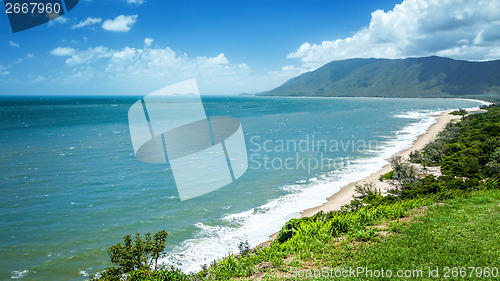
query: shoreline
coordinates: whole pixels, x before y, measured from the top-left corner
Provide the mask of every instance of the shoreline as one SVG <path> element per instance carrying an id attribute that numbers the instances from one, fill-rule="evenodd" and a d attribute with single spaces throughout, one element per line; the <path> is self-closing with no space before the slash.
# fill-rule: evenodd
<path id="1" fill-rule="evenodd" d="M 382 168 L 366 177 L 357 181 L 348 184 L 340 188 L 340 190 L 331 196 L 327 198 L 325 204 L 304 210 L 300 213 L 301 217 L 309 217 L 320 211 L 326 212 L 338 210 L 345 204 L 349 204 L 355 194 L 355 185 L 370 182 L 372 182 L 384 192 L 388 192 L 389 184 L 378 181 L 380 176 L 391 171 L 391 167 L 390 164 L 386 164 Z M 406 159 L 409 157 L 410 152 L 422 149 L 425 145 L 434 140 L 437 136 L 451 120 L 455 120 L 460 118 L 460 116 L 452 115 L 448 114 L 453 110 L 449 110 L 436 115 L 437 117 L 437 122 L 431 125 L 426 132 L 418 136 L 410 148 L 401 151 L 392 156 L 400 156 Z"/>
<path id="2" fill-rule="evenodd" d="M 391 171 L 391 167 L 389 162 L 380 169 L 366 177 L 343 186 L 335 193 L 329 197 L 326 198 L 326 202 L 318 206 L 306 209 L 300 212 L 300 218 L 306 217 L 310 217 L 321 211 L 326 212 L 338 210 L 344 205 L 349 204 L 355 194 L 355 185 L 369 182 L 373 182 L 385 195 L 390 187 L 388 183 L 379 181 L 380 176 Z M 412 143 L 411 147 L 396 153 L 392 156 L 400 156 L 406 159 L 409 157 L 410 152 L 421 149 L 430 142 L 434 140 L 438 135 L 450 121 L 460 119 L 460 116 L 449 114 L 454 110 L 449 110 L 432 115 L 437 117 L 436 122 L 429 127 L 426 132 L 418 136 L 416 140 Z M 269 236 L 272 241 L 277 237 L 278 231 Z M 477 108 L 467 108 L 468 111 Z M 483 103 L 487 104 L 484 100 Z"/>

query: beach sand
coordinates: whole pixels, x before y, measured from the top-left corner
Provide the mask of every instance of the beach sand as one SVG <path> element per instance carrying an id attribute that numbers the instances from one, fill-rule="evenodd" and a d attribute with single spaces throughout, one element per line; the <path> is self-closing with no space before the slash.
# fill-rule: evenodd
<path id="1" fill-rule="evenodd" d="M 360 180 L 352 182 L 347 185 L 342 187 L 338 192 L 326 199 L 327 201 L 322 205 L 307 209 L 300 213 L 301 217 L 309 217 L 321 211 L 326 212 L 340 210 L 341 206 L 349 204 L 355 194 L 355 185 L 372 182 L 381 190 L 382 194 L 387 194 L 387 192 L 391 187 L 388 183 L 379 181 L 380 176 L 389 172 L 392 170 L 390 164 L 387 164 L 379 170 Z M 451 120 L 457 120 L 461 118 L 461 116 L 453 115 L 449 114 L 454 110 L 449 110 L 436 115 L 437 119 L 437 122 L 430 126 L 426 132 L 418 137 L 412 145 L 411 147 L 392 156 L 400 156 L 406 159 L 408 159 L 410 152 L 424 148 L 426 144 L 434 140 L 437 136 Z M 469 112 L 472 110 L 476 113 L 485 112 L 485 110 L 474 108 L 466 108 Z M 278 232 L 270 235 L 271 240 L 275 239 L 277 236 Z M 492 103 L 481 101 L 482 103 L 487 105 Z"/>
<path id="2" fill-rule="evenodd" d="M 374 173 L 358 181 L 349 183 L 348 185 L 344 186 L 336 193 L 329 197 L 325 203 L 319 206 L 307 209 L 301 212 L 301 217 L 308 217 L 313 215 L 320 211 L 326 212 L 338 210 L 344 205 L 349 204 L 355 193 L 355 185 L 369 182 L 373 182 L 382 192 L 382 194 L 386 194 L 390 186 L 388 183 L 379 181 L 380 176 L 391 171 L 391 165 L 387 164 Z M 428 143 L 435 139 L 439 132 L 441 132 L 447 124 L 452 120 L 461 118 L 461 116 L 454 115 L 450 115 L 451 110 L 437 115 L 437 122 L 430 126 L 426 132 L 418 137 L 411 147 L 398 153 L 393 156 L 400 156 L 407 160 L 410 152 L 422 149 Z M 275 233 L 270 236 L 271 240 L 275 239 L 278 233 Z"/>
<path id="3" fill-rule="evenodd" d="M 320 211 L 329 212 L 329 211 L 338 210 L 344 205 L 350 203 L 355 193 L 355 185 L 365 183 L 372 182 L 385 194 L 390 187 L 389 184 L 379 181 L 380 176 L 391 171 L 391 166 L 387 163 L 383 168 L 361 180 L 350 183 L 342 188 L 336 193 L 327 199 L 327 201 L 323 205 L 304 210 L 301 214 L 301 217 L 306 217 L 311 216 Z M 420 135 L 411 147 L 398 153 L 393 156 L 400 156 L 406 159 L 409 157 L 410 152 L 421 149 L 428 143 L 435 139 L 439 132 L 441 132 L 447 123 L 448 123 L 453 119 L 459 119 L 460 116 L 448 114 L 452 111 L 448 111 L 437 115 L 437 122 L 430 126 L 426 133 Z"/>

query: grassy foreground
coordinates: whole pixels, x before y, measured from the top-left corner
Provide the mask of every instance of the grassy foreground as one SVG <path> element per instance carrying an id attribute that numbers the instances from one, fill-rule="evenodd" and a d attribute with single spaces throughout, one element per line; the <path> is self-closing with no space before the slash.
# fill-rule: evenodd
<path id="1" fill-rule="evenodd" d="M 413 279 L 443 279 L 447 277 L 453 279 L 471 279 L 498 280 L 500 263 L 500 238 L 498 234 L 500 227 L 500 190 L 496 189 L 465 193 L 453 199 L 443 200 L 411 200 L 403 204 L 395 204 L 383 219 L 375 219 L 363 226 L 353 228 L 341 236 L 333 236 L 326 231 L 327 227 L 312 227 L 306 230 L 302 229 L 291 239 L 282 244 L 274 243 L 269 247 L 259 250 L 255 253 L 236 258 L 231 256 L 207 269 L 200 279 L 233 280 L 300 280 L 330 280 L 335 279 L 364 280 L 368 279 L 387 280 L 389 276 L 406 280 Z M 375 215 L 376 211 L 361 216 Z"/>
<path id="2" fill-rule="evenodd" d="M 405 280 L 412 279 L 439 279 L 429 277 L 430 271 L 433 277 L 459 277 L 462 269 L 462 276 L 475 278 L 479 275 L 483 279 L 499 280 L 493 277 L 496 272 L 485 273 L 500 266 L 499 262 L 500 252 L 498 231 L 500 227 L 500 190 L 477 192 L 452 200 L 444 204 L 435 204 L 410 210 L 404 218 L 390 220 L 384 220 L 361 231 L 349 233 L 339 239 L 326 239 L 321 243 L 315 243 L 313 247 L 303 247 L 296 253 L 288 255 L 286 262 L 274 267 L 274 265 L 265 270 L 255 270 L 253 275 L 241 280 L 252 280 L 258 276 L 268 280 L 304 279 L 319 280 L 330 280 L 334 277 L 355 280 L 375 279 L 380 280 L 388 279 L 381 276 L 400 277 Z"/>
<path id="3" fill-rule="evenodd" d="M 500 227 L 500 190 L 478 192 L 452 200 L 444 205 L 431 205 L 428 210 L 423 209 L 424 216 L 413 215 L 407 220 L 389 222 L 385 227 L 386 233 L 374 237 L 375 243 L 362 243 L 352 247 L 357 250 L 355 256 L 345 249 L 350 247 L 348 243 L 342 247 L 339 264 L 351 267 L 366 267 L 374 269 L 391 269 L 395 273 L 399 270 L 423 270 L 421 277 L 429 277 L 429 270 L 439 269 L 439 277 L 444 277 L 447 272 L 449 277 L 453 277 L 452 268 L 466 268 L 466 273 L 461 275 L 467 277 L 486 276 L 486 271 L 481 274 L 479 270 L 474 270 L 470 267 L 486 269 L 500 266 L 499 262 L 500 252 L 498 231 Z M 451 270 L 445 270 L 446 266 Z"/>
<path id="4" fill-rule="evenodd" d="M 277 238 L 267 246 L 248 251 L 243 249 L 241 255 L 231 255 L 194 274 L 188 276 L 176 270 L 160 268 L 152 270 L 149 260 L 154 260 L 155 255 L 143 255 L 144 242 L 129 243 L 127 248 L 114 246 L 109 249 L 120 249 L 119 267 L 109 269 L 99 280 L 294 280 L 298 279 L 321 280 L 345 279 L 357 280 L 398 278 L 402 280 L 421 279 L 435 280 L 448 279 L 452 280 L 469 279 L 499 280 L 500 250 L 500 107 L 491 106 L 487 113 L 465 116 L 461 122 L 449 124 L 437 139 L 421 151 L 414 152 L 410 158 L 413 163 L 418 163 L 421 167 L 440 166 L 441 176 L 417 174 L 413 165 L 400 159 L 392 161 L 394 170 L 380 178 L 391 183 L 394 188 L 389 195 L 383 196 L 369 185 L 357 188 L 362 194 L 338 211 L 317 214 L 312 217 L 290 220 L 279 233 Z M 136 262 L 137 256 L 147 262 Z M 152 240 L 150 249 L 156 249 Z"/>

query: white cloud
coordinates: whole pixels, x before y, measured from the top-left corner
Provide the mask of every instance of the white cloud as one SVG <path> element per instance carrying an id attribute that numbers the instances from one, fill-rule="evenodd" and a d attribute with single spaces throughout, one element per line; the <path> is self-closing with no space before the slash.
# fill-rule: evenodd
<path id="1" fill-rule="evenodd" d="M 152 43 L 154 40 L 155 39 L 149 38 L 145 38 L 144 42 L 145 46 L 150 47 Z"/>
<path id="2" fill-rule="evenodd" d="M 68 22 L 68 20 L 67 18 L 63 16 L 59 16 L 59 17 L 53 19 L 49 21 L 48 25 L 51 26 L 53 26 L 57 24 L 64 24 Z M 53 14 L 49 14 L 49 18 L 52 18 L 58 14 L 51 15 Z"/>
<path id="3" fill-rule="evenodd" d="M 175 51 L 168 47 L 154 47 L 148 46 L 149 40 L 145 40 L 144 48 L 139 48 L 127 46 L 119 49 L 113 49 L 103 46 L 93 47 L 81 50 L 75 50 L 65 61 L 66 83 L 85 83 L 85 81 L 92 81 L 92 85 L 98 92 L 102 87 L 107 89 L 113 84 L 113 89 L 119 93 L 127 93 L 144 94 L 148 91 L 191 78 L 196 78 L 200 87 L 204 94 L 231 94 L 245 92 L 251 93 L 268 90 L 279 85 L 288 79 L 304 72 L 304 69 L 292 66 L 286 66 L 277 71 L 262 73 L 253 73 L 250 67 L 244 63 L 236 63 L 229 60 L 223 52 L 212 56 L 199 56 L 191 57 L 184 53 Z M 52 77 L 59 77 L 55 72 Z"/>
<path id="4" fill-rule="evenodd" d="M 26 60 L 27 59 L 34 59 L 36 56 L 32 53 L 28 53 L 27 55 L 18 59 L 15 63 L 16 64 L 18 64 Z"/>
<path id="5" fill-rule="evenodd" d="M 97 46 L 99 47 L 90 48 L 86 50 L 73 53 L 66 61 L 66 64 L 70 65 L 74 65 L 89 64 L 95 62 L 99 59 L 108 58 L 112 57 L 114 55 L 115 51 L 109 49 L 109 48 L 102 46 Z"/>
<path id="6" fill-rule="evenodd" d="M 369 26 L 359 30 L 351 37 L 323 42 L 319 44 L 304 43 L 295 51 L 289 54 L 287 58 L 297 58 L 301 60 L 304 67 L 316 68 L 330 61 L 357 57 L 366 58 L 374 57 L 379 58 L 402 58 L 414 56 L 440 55 L 458 59 L 479 60 L 498 59 L 500 51 L 500 0 L 483 0 L 479 1 L 463 0 L 405 0 L 387 12 L 380 10 L 373 12 Z"/>
<path id="7" fill-rule="evenodd" d="M 1 64 L 0 65 L 0 76 L 6 76 L 10 74 L 10 71 L 7 70 L 11 67 L 9 66 L 5 66 Z"/>
<path id="8" fill-rule="evenodd" d="M 112 20 L 110 19 L 109 19 L 103 22 L 102 27 L 104 29 L 108 31 L 119 32 L 128 32 L 136 21 L 138 16 L 136 15 L 121 15 Z"/>
<path id="9" fill-rule="evenodd" d="M 125 0 L 128 4 L 141 5 L 146 1 L 143 0 Z"/>
<path id="10" fill-rule="evenodd" d="M 126 47 L 122 49 L 124 50 L 114 52 L 111 58 L 112 61 L 122 61 L 129 60 L 133 59 L 136 54 L 136 49 L 134 48 Z"/>
<path id="11" fill-rule="evenodd" d="M 287 79 L 294 77 L 295 77 L 308 71 L 310 70 L 301 67 L 297 67 L 293 65 L 287 65 L 282 67 L 279 71 L 273 71 L 269 73 L 270 75 Z"/>
<path id="12" fill-rule="evenodd" d="M 11 72 L 6 70 L 10 67 L 4 66 L 0 64 L 0 75 L 6 76 L 10 74 L 10 73 Z"/>
<path id="13" fill-rule="evenodd" d="M 20 47 L 20 45 L 14 41 L 12 40 L 10 40 L 9 43 L 10 46 L 13 47 Z"/>
<path id="14" fill-rule="evenodd" d="M 72 26 L 73 29 L 81 28 L 87 26 L 91 26 L 102 22 L 102 19 L 100 18 L 96 18 L 88 17 L 86 20 L 82 21 L 81 21 L 77 24 Z"/>
<path id="15" fill-rule="evenodd" d="M 76 50 L 72 48 L 68 47 L 58 47 L 54 49 L 53 48 L 50 53 L 55 56 L 72 56 L 75 52 Z"/>
<path id="16" fill-rule="evenodd" d="M 33 83 L 37 83 L 42 82 L 47 80 L 48 79 L 44 76 L 40 75 L 38 76 L 30 82 Z"/>

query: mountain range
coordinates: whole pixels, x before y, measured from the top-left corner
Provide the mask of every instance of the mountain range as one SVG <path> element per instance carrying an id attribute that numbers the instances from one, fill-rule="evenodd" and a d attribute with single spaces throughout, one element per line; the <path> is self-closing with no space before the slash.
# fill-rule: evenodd
<path id="1" fill-rule="evenodd" d="M 287 81 L 275 89 L 256 94 L 270 96 L 307 96 L 340 97 L 356 96 L 371 97 L 444 97 L 475 98 L 500 102 L 500 60 L 475 62 L 458 60 L 442 57 L 432 56 L 427 57 L 400 59 L 350 59 L 331 62 L 313 71 L 302 74 Z"/>

